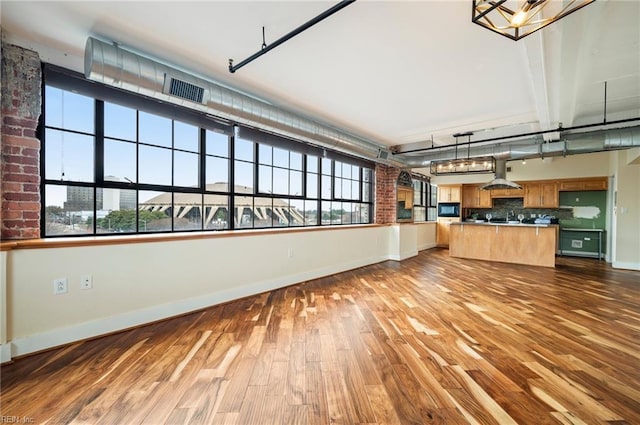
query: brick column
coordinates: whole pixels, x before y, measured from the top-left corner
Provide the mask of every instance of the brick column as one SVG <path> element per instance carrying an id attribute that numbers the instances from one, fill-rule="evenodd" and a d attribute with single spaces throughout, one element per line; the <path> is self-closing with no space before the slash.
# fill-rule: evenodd
<path id="1" fill-rule="evenodd" d="M 0 191 L 0 240 L 32 239 L 40 237 L 40 142 L 36 137 L 36 130 L 41 110 L 41 64 L 37 53 L 15 46 L 2 43 L 2 82 L 1 98 L 0 173 L 1 180 Z"/>
<path id="2" fill-rule="evenodd" d="M 395 223 L 397 218 L 396 201 L 397 197 L 396 190 L 397 179 L 401 169 L 381 164 L 376 164 L 375 172 L 376 180 L 375 221 L 376 224 L 380 224 Z"/>

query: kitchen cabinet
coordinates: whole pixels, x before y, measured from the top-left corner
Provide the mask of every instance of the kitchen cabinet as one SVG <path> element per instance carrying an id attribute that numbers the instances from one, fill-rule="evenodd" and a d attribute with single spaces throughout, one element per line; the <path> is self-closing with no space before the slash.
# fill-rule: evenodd
<path id="1" fill-rule="evenodd" d="M 438 187 L 438 202 L 461 202 L 461 185 L 442 185 Z"/>
<path id="2" fill-rule="evenodd" d="M 607 177 L 603 177 L 599 178 L 595 178 L 576 180 L 568 180 L 560 181 L 559 186 L 559 191 L 588 191 L 607 190 L 608 186 L 608 181 Z"/>
<path id="3" fill-rule="evenodd" d="M 490 190 L 492 198 L 520 198 L 524 197 L 524 188 L 519 189 L 494 189 Z"/>
<path id="4" fill-rule="evenodd" d="M 485 190 L 480 189 L 480 186 L 472 185 L 463 185 L 462 192 L 462 208 L 492 208 L 491 191 Z"/>
<path id="5" fill-rule="evenodd" d="M 524 185 L 524 197 L 523 206 L 526 208 L 558 208 L 559 204 L 559 196 L 558 185 L 555 181 L 551 183 L 547 182 L 540 182 L 538 183 L 528 183 Z"/>
<path id="6" fill-rule="evenodd" d="M 438 218 L 437 222 L 436 235 L 436 245 L 443 247 L 449 247 L 449 239 L 450 229 L 451 223 L 460 222 L 460 218 Z"/>

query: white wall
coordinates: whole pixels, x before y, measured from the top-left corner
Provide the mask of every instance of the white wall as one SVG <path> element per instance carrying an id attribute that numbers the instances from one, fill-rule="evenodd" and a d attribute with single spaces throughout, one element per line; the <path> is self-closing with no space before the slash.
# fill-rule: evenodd
<path id="1" fill-rule="evenodd" d="M 614 223 L 613 228 L 614 236 L 611 243 L 614 245 L 612 263 L 614 267 L 627 269 L 640 270 L 640 164 L 635 162 L 637 151 L 616 151 L 614 162 L 615 166 L 613 218 Z"/>
<path id="2" fill-rule="evenodd" d="M 424 245 L 435 246 L 435 231 L 432 240 L 428 240 L 429 232 L 418 232 L 422 227 L 428 228 L 430 224 L 418 225 L 409 224 L 386 226 L 361 226 L 290 232 L 241 232 L 228 236 L 217 235 L 202 239 L 55 248 L 17 249 L 1 253 L 6 260 L 7 310 L 7 342 L 12 348 L 11 356 L 18 356 L 63 344 L 135 326 L 276 288 L 394 258 L 396 252 L 417 254 L 418 233 L 423 233 L 420 239 Z M 52 280 L 65 276 L 69 283 L 69 293 L 54 296 Z M 389 243 L 400 226 L 413 234 L 394 247 Z M 79 290 L 80 276 L 88 274 L 93 277 L 93 290 Z"/>

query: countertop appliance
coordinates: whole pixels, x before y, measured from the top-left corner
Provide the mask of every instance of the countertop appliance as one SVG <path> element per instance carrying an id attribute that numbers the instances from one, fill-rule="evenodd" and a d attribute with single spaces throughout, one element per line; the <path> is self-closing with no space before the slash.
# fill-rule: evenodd
<path id="1" fill-rule="evenodd" d="M 438 217 L 460 217 L 460 203 L 438 203 Z"/>

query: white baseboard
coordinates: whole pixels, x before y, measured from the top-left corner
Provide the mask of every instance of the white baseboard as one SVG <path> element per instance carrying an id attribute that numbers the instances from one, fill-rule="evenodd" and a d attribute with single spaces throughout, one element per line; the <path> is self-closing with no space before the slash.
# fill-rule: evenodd
<path id="1" fill-rule="evenodd" d="M 11 343 L 6 343 L 8 344 L 0 344 L 0 364 L 8 362 L 11 360 Z"/>
<path id="2" fill-rule="evenodd" d="M 283 287 L 381 262 L 390 259 L 382 256 L 348 262 L 276 279 L 268 280 L 188 299 L 178 300 L 169 304 L 158 305 L 114 316 L 103 318 L 16 339 L 5 345 L 0 346 L 3 362 L 8 361 L 12 358 L 103 335 L 135 327 L 187 313 L 219 304 Z"/>
<path id="3" fill-rule="evenodd" d="M 615 261 L 611 264 L 613 268 L 621 269 L 636 270 L 640 271 L 640 263 L 620 262 Z"/>
<path id="4" fill-rule="evenodd" d="M 422 245 L 418 246 L 418 251 L 420 251 L 430 249 L 437 247 L 437 244 L 435 243 L 429 243 Z"/>
<path id="5" fill-rule="evenodd" d="M 398 255 L 391 254 L 388 258 L 391 260 L 397 261 L 401 261 L 418 255 L 418 251 L 417 250 L 415 251 L 410 251 L 401 253 Z"/>

